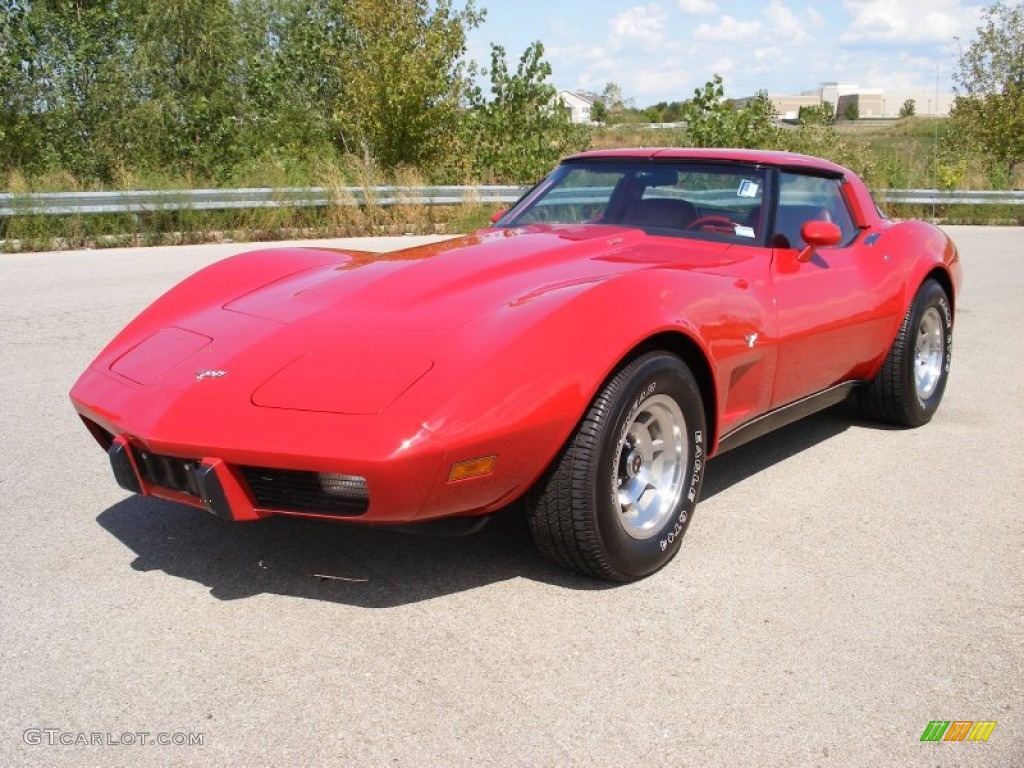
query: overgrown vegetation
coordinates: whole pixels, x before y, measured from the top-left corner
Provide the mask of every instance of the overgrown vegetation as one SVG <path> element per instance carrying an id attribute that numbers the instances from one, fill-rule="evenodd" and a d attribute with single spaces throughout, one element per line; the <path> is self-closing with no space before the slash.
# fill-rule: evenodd
<path id="1" fill-rule="evenodd" d="M 587 127 L 570 124 L 563 109 L 550 107 L 557 95 L 555 88 L 547 83 L 552 68 L 543 58 L 544 46 L 538 42 L 530 45 L 521 58 L 515 73 L 510 72 L 504 48 L 493 45 L 491 68 L 482 72 L 491 82 L 489 99 L 478 85 L 469 87 L 466 96 L 467 105 L 460 145 L 471 162 L 470 177 L 485 182 L 529 182 L 540 178 L 564 155 L 586 148 L 591 140 Z"/>
<path id="2" fill-rule="evenodd" d="M 820 155 L 852 168 L 875 187 L 1003 188 L 1023 184 L 1019 166 L 1024 158 L 1024 6 L 997 2 L 985 11 L 976 41 L 963 51 L 956 77 L 960 91 L 950 120 L 915 117 L 915 103 L 908 99 L 897 123 L 858 120 L 856 132 L 837 120 L 831 104 L 802 109 L 796 125 L 779 124 L 766 93 L 740 103 L 724 98 L 725 84 L 717 74 L 687 99 L 637 108 L 614 82 L 604 87 L 592 114 L 599 127 L 574 126 L 558 105 L 542 43 L 532 43 L 512 66 L 503 47 L 493 46 L 489 67 L 466 61 L 466 35 L 485 18 L 473 1 L 437 0 L 180 0 L 165 4 L 140 0 L 0 0 L 0 168 L 8 192 L 261 186 L 371 187 L 378 184 L 531 183 L 565 155 L 588 147 L 655 146 L 759 147 Z M 0 221 L 0 239 L 20 247 L 45 247 L 60 239 L 67 244 L 177 241 L 240 236 L 276 237 L 363 232 L 455 230 L 486 221 L 486 209 L 432 209 L 412 201 L 393 210 L 378 206 L 164 214 L 139 216 L 17 217 Z"/>
<path id="3" fill-rule="evenodd" d="M 467 33 L 484 19 L 472 0 L 457 9 L 451 0 L 179 0 L 168 4 L 141 0 L 0 0 L 0 170 L 31 179 L 64 172 L 84 186 L 125 186 L 150 176 L 176 177 L 184 186 L 227 186 L 265 170 L 312 183 L 319 167 L 354 157 L 392 173 L 411 168 L 431 183 L 454 183 L 478 178 L 485 168 L 503 181 L 526 182 L 567 152 L 586 148 L 588 135 L 570 125 L 566 114 L 553 106 L 555 89 L 547 80 L 551 72 L 538 42 L 528 48 L 516 72 L 509 73 L 503 50 L 497 48 L 491 65 L 492 95 L 484 95 L 474 84 L 475 69 L 465 61 Z M 513 147 L 497 148 L 498 135 L 506 130 L 504 143 Z"/>
<path id="4" fill-rule="evenodd" d="M 951 115 L 946 150 L 955 160 L 963 160 L 963 146 L 976 147 L 990 160 L 1001 166 L 1001 181 L 1010 182 L 1016 166 L 1024 161 L 1024 4 L 1008 5 L 1001 1 L 983 10 L 983 24 L 978 28 L 976 39 L 962 52 L 955 78 L 959 87 Z"/>

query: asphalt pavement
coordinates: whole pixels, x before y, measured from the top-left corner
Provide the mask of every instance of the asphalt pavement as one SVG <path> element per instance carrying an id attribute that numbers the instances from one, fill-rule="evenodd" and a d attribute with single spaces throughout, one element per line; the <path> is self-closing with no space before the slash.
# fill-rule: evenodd
<path id="1" fill-rule="evenodd" d="M 931 425 L 909 431 L 878 427 L 844 404 L 711 461 L 702 499 L 679 556 L 663 571 L 634 585 L 612 587 L 565 572 L 539 558 L 515 514 L 501 515 L 475 537 L 441 540 L 286 519 L 233 525 L 191 508 L 130 495 L 116 487 L 105 456 L 81 425 L 66 396 L 71 384 L 103 345 L 148 302 L 195 269 L 250 246 L 224 245 L 0 255 L 0 579 L 0 765 L 654 766 L 1023 766 L 1024 751 L 1024 229 L 949 227 L 964 258 L 965 285 L 957 309 L 953 366 L 944 401 Z M 987 742 L 921 742 L 933 720 L 998 722 Z M 394 249 L 412 238 L 346 241 L 364 249 Z"/>

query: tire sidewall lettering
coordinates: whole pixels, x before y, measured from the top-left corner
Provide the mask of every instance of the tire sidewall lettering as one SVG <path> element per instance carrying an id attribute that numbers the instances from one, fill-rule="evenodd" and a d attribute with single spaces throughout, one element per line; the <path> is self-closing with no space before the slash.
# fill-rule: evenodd
<path id="1" fill-rule="evenodd" d="M 645 575 L 656 570 L 669 561 L 678 550 L 699 497 L 706 463 L 706 431 L 699 389 L 688 369 L 665 362 L 676 359 L 664 355 L 641 364 L 636 373 L 639 386 L 630 388 L 622 397 L 625 407 L 618 408 L 610 429 L 598 470 L 606 480 L 608 491 L 599 495 L 595 512 L 601 536 L 611 555 L 634 575 Z M 656 393 L 670 397 L 677 402 L 685 420 L 688 440 L 686 463 L 679 493 L 678 512 L 670 517 L 661 530 L 647 539 L 633 539 L 623 530 L 618 518 L 621 512 L 618 496 L 617 462 L 634 419 L 648 399 Z M 641 374 L 649 365 L 653 368 Z"/>
<path id="2" fill-rule="evenodd" d="M 952 311 L 948 300 L 944 295 L 940 298 L 938 303 L 943 316 L 945 328 L 944 370 L 948 374 L 951 368 L 952 350 L 953 335 L 952 331 L 953 327 L 953 322 Z"/>
<path id="3" fill-rule="evenodd" d="M 917 392 L 914 382 L 914 356 L 912 347 L 916 332 L 907 336 L 908 349 L 906 354 L 908 367 L 907 384 L 912 390 L 910 402 L 916 404 L 917 410 L 928 417 L 937 409 L 943 395 L 952 361 L 952 337 L 953 315 L 950 303 L 943 289 L 935 281 L 928 281 L 915 301 L 922 299 L 914 315 L 915 329 L 919 327 L 922 319 L 929 308 L 936 307 L 942 316 L 943 336 L 943 344 L 944 348 L 941 379 L 929 398 L 923 400 Z"/>

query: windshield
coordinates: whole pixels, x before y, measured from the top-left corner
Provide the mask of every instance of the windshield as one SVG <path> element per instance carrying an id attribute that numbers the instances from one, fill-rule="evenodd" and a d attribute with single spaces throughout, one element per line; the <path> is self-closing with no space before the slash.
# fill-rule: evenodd
<path id="1" fill-rule="evenodd" d="M 641 228 L 652 234 L 732 241 L 752 245 L 761 243 L 762 206 L 767 175 L 765 169 L 746 164 L 641 160 L 632 160 L 569 162 L 560 166 L 499 221 L 498 226 L 505 227 L 535 224 L 595 224 Z"/>

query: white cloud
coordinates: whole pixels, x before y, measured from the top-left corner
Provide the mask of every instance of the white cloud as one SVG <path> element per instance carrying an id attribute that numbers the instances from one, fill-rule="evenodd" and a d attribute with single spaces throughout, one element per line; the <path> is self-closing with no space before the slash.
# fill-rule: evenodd
<path id="1" fill-rule="evenodd" d="M 887 94 L 915 91 L 920 93 L 918 106 L 922 114 L 926 112 L 926 103 L 933 99 L 936 88 L 936 64 L 933 58 L 902 53 L 879 62 L 875 62 L 865 65 L 862 61 L 856 70 L 856 77 L 862 85 L 881 89 Z M 940 90 L 947 90 L 940 85 Z"/>
<path id="2" fill-rule="evenodd" d="M 711 68 L 712 72 L 722 75 L 723 78 L 733 73 L 736 69 L 736 63 L 734 59 L 728 56 L 725 56 L 717 59 L 711 63 Z"/>
<path id="3" fill-rule="evenodd" d="M 729 15 L 723 15 L 716 24 L 701 23 L 694 32 L 695 39 L 707 42 L 750 42 L 760 37 L 764 29 L 763 24 L 759 21 L 741 21 Z"/>
<path id="4" fill-rule="evenodd" d="M 785 41 L 789 45 L 805 43 L 810 40 L 810 36 L 805 29 L 803 23 L 796 14 L 779 0 L 772 0 L 764 10 L 764 14 L 772 26 L 771 35 L 774 39 Z"/>
<path id="5" fill-rule="evenodd" d="M 725 78 L 726 94 L 730 96 L 747 96 L 758 90 L 768 90 L 772 92 L 794 92 L 813 87 L 819 79 L 832 79 L 832 74 L 819 75 L 810 73 L 822 70 L 831 72 L 831 63 L 837 56 L 832 37 L 826 38 L 819 28 L 826 25 L 824 17 L 813 8 L 790 6 L 783 0 L 766 0 L 757 16 L 751 18 L 723 15 L 715 22 L 698 25 L 692 36 L 692 63 L 690 71 L 695 78 L 708 77 L 715 71 Z M 822 39 L 826 45 L 815 44 Z"/>
<path id="6" fill-rule="evenodd" d="M 826 22 L 821 13 L 815 8 L 811 6 L 807 6 L 804 10 L 804 13 L 810 24 L 814 29 L 819 29 L 825 26 Z"/>
<path id="7" fill-rule="evenodd" d="M 659 45 L 664 38 L 664 29 L 669 14 L 657 3 L 653 2 L 643 5 L 634 7 L 620 13 L 609 21 L 609 45 L 614 48 L 620 48 L 630 43 L 635 43 L 647 46 Z"/>
<path id="8" fill-rule="evenodd" d="M 560 18 L 548 18 L 547 23 L 548 29 L 555 38 L 574 38 L 578 37 L 577 27 L 569 23 L 568 19 Z"/>
<path id="9" fill-rule="evenodd" d="M 908 91 L 934 94 L 937 62 L 941 67 L 941 91 L 949 90 L 948 77 L 955 58 L 942 44 L 953 45 L 953 37 L 969 38 L 978 24 L 976 3 L 990 0 L 847 0 L 842 3 L 810 5 L 814 0 L 762 0 L 744 5 L 713 0 L 633 0 L 612 10 L 612 4 L 591 2 L 591 24 L 582 25 L 574 18 L 553 11 L 546 54 L 555 69 L 554 81 L 559 87 L 580 88 L 600 92 L 609 81 L 619 84 L 625 97 L 641 107 L 657 102 L 686 99 L 716 72 L 724 76 L 727 97 L 742 97 L 764 88 L 773 94 L 798 93 L 826 81 L 846 81 L 885 90 L 887 96 Z M 718 7 L 711 16 L 681 16 L 682 11 Z M 924 111 L 928 98 L 923 96 L 918 107 Z"/>
<path id="10" fill-rule="evenodd" d="M 975 28 L 979 17 L 980 7 L 975 5 L 966 5 L 959 0 L 902 0 L 896 3 L 889 0 L 843 0 L 843 5 L 853 18 L 840 37 L 841 42 L 848 43 L 879 44 L 893 44 L 951 43 L 954 37 L 961 36 Z"/>
<path id="11" fill-rule="evenodd" d="M 783 50 L 776 46 L 769 46 L 761 48 L 755 49 L 754 54 L 754 60 L 759 63 L 768 64 L 779 61 L 783 55 Z"/>
<path id="12" fill-rule="evenodd" d="M 695 15 L 702 15 L 711 14 L 717 12 L 717 6 L 714 0 L 677 0 L 677 4 L 679 8 L 683 13 Z"/>
<path id="13" fill-rule="evenodd" d="M 565 62 L 569 63 L 576 62 L 586 63 L 591 66 L 597 65 L 609 57 L 610 53 L 605 47 L 582 42 L 571 42 L 565 45 L 553 45 L 545 50 L 545 57 L 554 62 Z"/>

